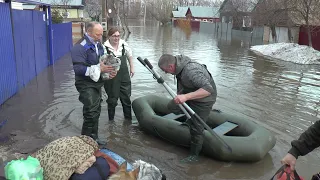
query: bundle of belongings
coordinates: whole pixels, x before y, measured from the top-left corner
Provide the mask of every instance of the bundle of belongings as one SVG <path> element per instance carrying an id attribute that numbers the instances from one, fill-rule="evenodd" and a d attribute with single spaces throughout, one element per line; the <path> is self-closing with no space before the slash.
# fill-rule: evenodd
<path id="1" fill-rule="evenodd" d="M 9 180 L 43 180 L 43 168 L 42 168 L 38 159 L 37 159 L 30 156 L 26 159 L 23 159 L 13 160 L 6 164 L 5 169 L 5 178 Z"/>
<path id="2" fill-rule="evenodd" d="M 110 157 L 100 151 L 97 142 L 88 136 L 80 135 L 82 136 L 73 136 L 63 137 L 53 141 L 32 155 L 39 160 L 44 171 L 44 179 L 47 180 L 69 180 L 67 179 L 75 180 L 94 179 L 98 180 L 107 179 L 108 176 L 118 171 L 119 165 Z"/>
<path id="3" fill-rule="evenodd" d="M 299 176 L 296 170 L 292 171 L 290 167 L 291 166 L 285 165 L 283 165 L 275 174 L 271 179 L 272 180 L 304 180 L 303 177 Z"/>
<path id="4" fill-rule="evenodd" d="M 80 136 L 72 136 L 60 138 L 50 143 L 30 156 L 26 159 L 14 160 L 8 163 L 5 167 L 5 171 L 6 179 L 15 180 L 70 180 L 87 180 L 91 179 L 100 180 L 107 179 L 107 177 L 118 171 L 119 167 L 118 163 L 109 156 L 99 150 L 98 145 L 91 137 L 82 135 Z"/>
<path id="5" fill-rule="evenodd" d="M 8 163 L 5 169 L 7 179 L 14 180 L 92 180 L 90 179 L 99 180 L 104 180 L 117 173 L 120 171 L 120 165 L 126 164 L 126 171 L 132 171 L 135 169 L 139 175 L 137 175 L 137 179 L 146 180 L 160 180 L 166 178 L 159 169 L 155 166 L 147 163 L 140 160 L 131 165 L 119 155 L 107 149 L 99 149 L 97 142 L 88 136 L 81 135 L 79 136 L 69 136 L 60 138 L 53 141 L 24 160 L 14 160 Z"/>

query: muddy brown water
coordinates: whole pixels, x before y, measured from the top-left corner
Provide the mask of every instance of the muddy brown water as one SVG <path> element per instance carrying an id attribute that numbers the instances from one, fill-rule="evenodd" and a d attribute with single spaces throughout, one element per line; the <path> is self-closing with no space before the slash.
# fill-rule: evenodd
<path id="1" fill-rule="evenodd" d="M 132 80 L 132 100 L 147 94 L 155 94 L 170 97 L 165 89 L 154 80 L 149 72 L 135 59 L 139 56 L 149 59 L 171 88 L 175 89 L 175 82 L 172 75 L 161 73 L 156 62 L 162 53 L 184 54 L 206 65 L 212 74 L 216 83 L 218 91 L 218 98 L 214 108 L 226 112 L 235 114 L 251 120 L 273 132 L 277 139 L 276 145 L 266 156 L 263 160 L 253 163 L 220 162 L 201 155 L 201 162 L 192 165 L 179 163 L 179 160 L 188 154 L 188 149 L 177 146 L 159 138 L 147 134 L 141 131 L 136 122 L 123 121 L 122 110 L 120 103 L 117 108 L 115 122 L 109 122 L 107 117 L 106 94 L 103 95 L 102 112 L 100 118 L 99 136 L 107 139 L 110 148 L 130 161 L 141 159 L 156 165 L 165 173 L 170 180 L 177 179 L 215 179 L 219 180 L 230 179 L 270 179 L 273 174 L 280 166 L 280 160 L 290 148 L 290 141 L 296 138 L 314 122 L 320 119 L 320 66 L 314 65 L 302 65 L 276 60 L 270 60 L 256 55 L 249 50 L 252 40 L 239 37 L 221 36 L 213 34 L 197 32 L 186 33 L 178 28 L 170 27 L 164 28 L 148 22 L 144 27 L 142 22 L 130 22 L 132 33 L 127 40 L 134 53 L 135 74 Z M 20 92 L 1 106 L 0 115 L 0 120 L 9 119 L 8 123 L 2 130 L 1 135 L 16 130 L 20 130 L 25 132 L 34 133 L 43 138 L 51 139 L 69 135 L 78 135 L 81 129 L 82 121 L 82 106 L 78 100 L 78 94 L 74 85 L 74 75 L 69 55 L 65 55 L 57 64 L 45 70 Z M 319 150 L 315 150 L 307 156 L 299 158 L 297 166 L 298 173 L 308 179 L 315 173 L 320 171 Z M 39 146 L 35 141 L 28 146 Z"/>

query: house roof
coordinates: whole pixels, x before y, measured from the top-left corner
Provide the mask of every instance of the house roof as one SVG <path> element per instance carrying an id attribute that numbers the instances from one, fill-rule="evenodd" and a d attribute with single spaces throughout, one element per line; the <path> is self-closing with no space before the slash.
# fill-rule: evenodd
<path id="1" fill-rule="evenodd" d="M 31 4 L 42 5 L 46 5 L 47 6 L 51 4 L 37 0 L 11 0 L 9 1 L 22 3 L 25 4 L 23 3 Z"/>
<path id="2" fill-rule="evenodd" d="M 187 11 L 189 7 L 187 6 L 182 6 L 180 7 L 179 5 L 178 10 L 179 11 L 186 12 Z"/>
<path id="3" fill-rule="evenodd" d="M 178 7 L 178 10 L 176 11 L 172 11 L 173 17 L 179 18 L 180 17 L 185 17 L 186 13 L 188 9 L 188 7 Z"/>
<path id="4" fill-rule="evenodd" d="M 174 17 L 185 17 L 184 14 L 179 11 L 172 11 L 173 18 Z"/>
<path id="5" fill-rule="evenodd" d="M 36 1 L 48 4 L 55 5 L 64 5 L 66 4 L 62 2 L 68 2 L 66 3 L 70 6 L 84 6 L 83 4 L 83 0 L 67 0 L 69 1 L 63 0 L 33 0 Z"/>
<path id="6" fill-rule="evenodd" d="M 194 6 L 189 6 L 189 8 L 191 12 L 193 17 L 203 17 L 218 18 L 220 17 L 219 8 L 220 7 L 210 7 Z"/>
<path id="7" fill-rule="evenodd" d="M 38 5 L 33 5 L 23 4 L 23 9 L 27 9 L 32 10 L 36 8 L 37 6 Z"/>

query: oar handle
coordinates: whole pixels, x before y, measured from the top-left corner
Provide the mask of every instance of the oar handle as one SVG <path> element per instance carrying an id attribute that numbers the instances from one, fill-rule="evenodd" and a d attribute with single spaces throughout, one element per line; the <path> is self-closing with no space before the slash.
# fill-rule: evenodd
<path id="1" fill-rule="evenodd" d="M 136 58 L 140 61 L 140 63 L 144 65 L 145 67 L 146 65 L 142 58 L 140 57 Z"/>
<path id="2" fill-rule="evenodd" d="M 144 61 L 147 66 L 151 69 L 153 69 L 153 67 L 150 62 L 149 62 L 147 58 L 145 58 Z"/>

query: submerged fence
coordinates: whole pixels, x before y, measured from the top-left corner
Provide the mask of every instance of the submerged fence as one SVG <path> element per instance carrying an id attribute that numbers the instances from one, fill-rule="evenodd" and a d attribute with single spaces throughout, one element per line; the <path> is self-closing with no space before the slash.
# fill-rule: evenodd
<path id="1" fill-rule="evenodd" d="M 73 45 L 72 36 L 72 23 L 70 22 L 71 23 L 53 24 L 52 28 L 53 30 L 53 43 L 52 41 L 53 47 L 53 61 L 55 62 L 67 53 L 69 52 Z"/>
<path id="2" fill-rule="evenodd" d="M 10 3 L 0 3 L 0 70 L 1 74 L 0 79 L 0 105 L 15 94 L 22 88 L 26 86 L 30 81 L 47 67 L 57 61 L 62 56 L 69 52 L 72 46 L 72 23 L 55 24 L 51 26 L 51 19 L 49 6 L 49 11 L 25 10 L 13 10 Z"/>

